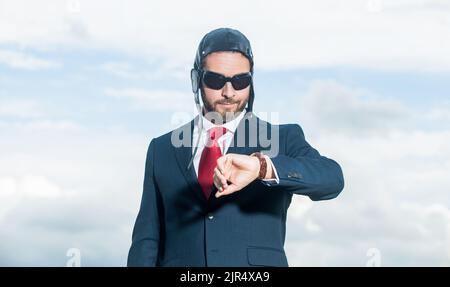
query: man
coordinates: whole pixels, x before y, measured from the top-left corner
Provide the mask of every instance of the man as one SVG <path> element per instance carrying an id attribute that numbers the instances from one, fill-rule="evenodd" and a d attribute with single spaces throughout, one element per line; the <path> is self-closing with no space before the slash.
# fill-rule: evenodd
<path id="1" fill-rule="evenodd" d="M 258 118 L 252 112 L 254 96 L 253 81 L 253 54 L 248 39 L 239 31 L 227 28 L 220 28 L 207 33 L 200 42 L 191 74 L 192 84 L 199 115 L 189 123 L 169 133 L 152 140 L 148 149 L 145 172 L 144 187 L 140 210 L 135 224 L 127 266 L 289 266 L 284 250 L 286 215 L 293 194 L 307 195 L 313 200 L 334 199 L 343 189 L 344 183 L 341 168 L 336 162 L 321 155 L 306 142 L 301 128 L 298 124 L 273 125 Z M 203 104 L 201 108 L 198 94 L 200 89 Z"/>

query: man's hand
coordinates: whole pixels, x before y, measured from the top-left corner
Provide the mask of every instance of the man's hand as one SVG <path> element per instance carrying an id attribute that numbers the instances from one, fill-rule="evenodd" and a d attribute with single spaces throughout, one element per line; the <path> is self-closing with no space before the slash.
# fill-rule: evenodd
<path id="1" fill-rule="evenodd" d="M 217 166 L 214 171 L 214 183 L 218 190 L 216 194 L 217 198 L 221 196 L 230 194 L 240 190 L 259 177 L 260 162 L 257 157 L 239 154 L 227 154 L 217 159 Z"/>

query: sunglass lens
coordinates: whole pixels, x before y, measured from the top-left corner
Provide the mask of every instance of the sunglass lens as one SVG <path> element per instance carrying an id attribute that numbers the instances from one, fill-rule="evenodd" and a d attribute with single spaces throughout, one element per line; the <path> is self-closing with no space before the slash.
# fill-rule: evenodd
<path id="1" fill-rule="evenodd" d="M 225 81 L 224 77 L 215 73 L 210 72 L 206 72 L 203 79 L 206 86 L 212 89 L 218 90 L 222 88 L 225 85 Z"/>
<path id="2" fill-rule="evenodd" d="M 251 76 L 249 75 L 242 75 L 240 76 L 236 76 L 231 80 L 234 89 L 236 90 L 240 90 L 244 89 L 250 85 L 251 83 Z"/>

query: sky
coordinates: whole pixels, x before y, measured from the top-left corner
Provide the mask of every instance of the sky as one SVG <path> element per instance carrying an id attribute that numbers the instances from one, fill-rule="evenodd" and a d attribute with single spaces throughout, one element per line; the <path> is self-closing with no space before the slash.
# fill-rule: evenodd
<path id="1" fill-rule="evenodd" d="M 255 113 L 263 118 L 277 112 L 276 122 L 301 124 L 308 142 L 322 154 L 339 162 L 344 172 L 345 188 L 339 197 L 330 201 L 313 202 L 306 197 L 295 196 L 288 213 L 285 248 L 290 266 L 450 266 L 450 87 L 450 0 L 407 0 L 231 1 L 216 4 L 210 1 L 158 1 L 44 0 L 40 1 L 0 0 L 0 266 L 66 266 L 75 262 L 82 266 L 124 266 L 141 197 L 146 150 L 151 139 L 169 131 L 192 119 L 195 111 L 189 76 L 198 44 L 203 35 L 215 28 L 228 27 L 240 30 L 250 39 L 255 59 Z"/>

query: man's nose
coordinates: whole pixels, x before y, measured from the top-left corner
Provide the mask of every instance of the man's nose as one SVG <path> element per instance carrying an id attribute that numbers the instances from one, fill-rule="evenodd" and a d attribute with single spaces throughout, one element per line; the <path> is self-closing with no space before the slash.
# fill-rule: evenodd
<path id="1" fill-rule="evenodd" d="M 234 97 L 235 93 L 235 91 L 231 83 L 232 82 L 226 82 L 226 83 L 222 90 L 222 96 L 226 98 L 230 98 Z"/>

